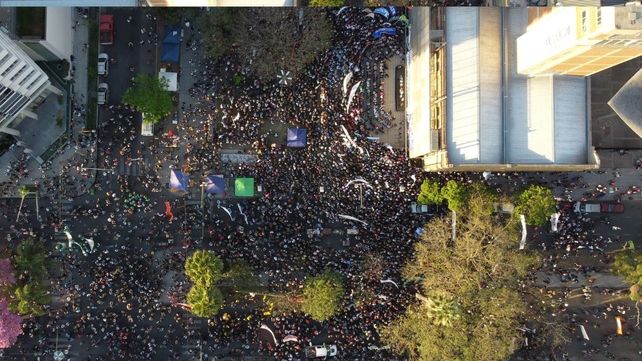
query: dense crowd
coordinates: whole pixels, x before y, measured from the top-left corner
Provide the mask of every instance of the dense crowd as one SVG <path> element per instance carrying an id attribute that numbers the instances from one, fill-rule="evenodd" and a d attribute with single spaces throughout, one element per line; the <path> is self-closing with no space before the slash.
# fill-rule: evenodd
<path id="1" fill-rule="evenodd" d="M 423 215 L 411 214 L 409 205 L 419 189 L 420 173 L 401 151 L 366 137 L 389 127 L 391 116 L 382 110 L 381 82 L 389 71 L 382 62 L 393 56 L 405 54 L 404 34 L 406 24 L 400 14 L 389 18 L 354 7 L 328 13 L 335 29 L 332 46 L 291 84 L 257 81 L 234 87 L 231 77 L 244 71 L 242 61 L 232 54 L 216 61 L 199 57 L 200 43 L 198 29 L 185 23 L 191 46 L 185 54 L 196 66 L 190 75 L 197 79 L 189 93 L 194 102 L 180 104 L 182 117 L 175 126 L 148 142 L 139 142 L 135 113 L 126 106 L 110 105 L 111 140 L 101 145 L 98 168 L 118 169 L 122 162 L 127 166 L 149 153 L 155 159 L 140 177 L 106 175 L 97 177 L 93 190 L 99 195 L 93 202 L 87 198 L 67 216 L 90 229 L 84 236 L 96 238 L 103 246 L 87 258 L 71 253 L 61 260 L 65 265 L 55 280 L 53 293 L 59 295 L 65 312 L 54 312 L 44 330 L 30 329 L 31 336 L 40 331 L 50 338 L 57 329 L 67 337 L 80 340 L 90 349 L 101 349 L 108 354 L 90 359 L 152 359 L 163 350 L 178 360 L 185 345 L 207 341 L 204 351 L 214 354 L 256 353 L 280 360 L 300 359 L 303 347 L 322 339 L 337 345 L 342 359 L 389 360 L 396 356 L 372 347 L 381 345 L 379 330 L 401 314 L 414 299 L 415 285 L 403 283 L 400 269 L 411 258 L 416 228 L 426 223 Z M 182 273 L 186 255 L 198 247 L 214 250 L 224 261 L 245 260 L 270 292 L 293 292 L 301 289 L 305 278 L 329 268 L 342 274 L 346 291 L 339 313 L 322 324 L 299 312 L 275 315 L 266 311 L 259 296 L 245 296 L 243 302 L 229 304 L 204 326 L 180 307 L 190 286 Z M 169 195 L 166 178 L 170 168 L 184 170 L 196 178 L 191 187 L 199 189 L 198 176 L 212 172 L 230 177 L 253 177 L 263 190 L 258 197 L 243 200 L 226 197 L 205 196 L 206 212 L 187 204 L 195 195 Z M 586 248 L 596 255 L 613 239 L 594 237 L 590 221 L 563 207 L 559 231 L 545 247 L 570 251 Z M 307 128 L 307 146 L 302 150 L 283 146 L 285 135 L 279 128 L 283 125 Z M 509 191 L 539 180 L 507 174 L 488 181 L 492 186 Z M 224 163 L 219 154 L 230 146 L 258 155 L 254 162 Z M 350 86 L 362 81 L 362 91 L 349 106 L 342 82 L 352 72 Z M 52 180 L 42 185 L 52 191 L 62 188 L 65 199 L 85 190 L 74 188 L 72 179 L 61 179 L 70 187 L 61 187 Z M 331 237 L 308 236 L 308 230 L 315 231 L 337 229 L 349 242 L 346 247 Z M 276 342 L 259 326 L 267 324 L 279 340 L 294 334 L 298 342 Z M 469 182 L 480 177 L 449 172 L 438 177 Z M 395 29 L 396 34 L 373 38 L 373 32 L 383 27 Z M 244 211 L 246 218 L 223 214 L 221 206 Z M 46 221 L 59 230 L 62 221 L 52 211 Z M 581 180 L 562 179 L 558 186 L 575 187 Z M 78 159 L 65 164 L 65 171 L 83 167 Z M 360 178 L 367 184 L 360 189 L 350 182 Z M 164 212 L 166 200 L 173 211 L 171 218 Z M 158 39 L 147 30 L 148 44 Z M 376 259 L 380 269 L 371 270 L 371 260 Z M 576 271 L 588 275 L 592 269 L 580 267 Z M 572 281 L 574 275 L 559 273 L 560 277 Z M 360 221 L 347 221 L 339 215 L 347 215 Z M 33 349 L 46 349 L 42 340 Z"/>

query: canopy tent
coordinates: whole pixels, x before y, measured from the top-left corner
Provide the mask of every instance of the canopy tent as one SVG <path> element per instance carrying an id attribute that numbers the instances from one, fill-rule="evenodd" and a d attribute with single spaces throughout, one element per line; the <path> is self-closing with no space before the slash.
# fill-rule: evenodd
<path id="1" fill-rule="evenodd" d="M 207 179 L 205 191 L 209 194 L 219 194 L 225 192 L 225 181 L 223 175 L 208 175 Z"/>
<path id="2" fill-rule="evenodd" d="M 307 132 L 305 128 L 289 128 L 287 132 L 287 147 L 305 147 L 307 142 Z"/>
<path id="3" fill-rule="evenodd" d="M 254 196 L 254 178 L 235 178 L 235 195 L 239 197 L 249 197 Z"/>
<path id="4" fill-rule="evenodd" d="M 173 62 L 178 63 L 179 61 L 180 48 L 181 36 L 181 32 L 180 27 L 174 26 L 166 26 L 165 29 L 162 46 L 161 61 L 166 62 Z"/>
<path id="5" fill-rule="evenodd" d="M 172 169 L 170 173 L 170 190 L 174 192 L 188 192 L 189 176 L 176 169 Z"/>
<path id="6" fill-rule="evenodd" d="M 165 79 L 167 86 L 167 90 L 172 92 L 176 92 L 178 89 L 177 73 L 173 72 L 168 72 L 164 69 L 166 68 L 161 68 L 159 74 L 158 73 L 159 80 L 164 79 Z"/>

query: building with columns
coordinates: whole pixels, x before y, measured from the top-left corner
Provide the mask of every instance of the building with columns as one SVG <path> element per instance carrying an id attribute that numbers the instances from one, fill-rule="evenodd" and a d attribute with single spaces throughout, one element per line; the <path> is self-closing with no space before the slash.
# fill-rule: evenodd
<path id="1" fill-rule="evenodd" d="M 20 132 L 15 128 L 26 116 L 37 120 L 38 118 L 34 110 L 52 93 L 63 96 L 62 92 L 51 83 L 47 75 L 23 50 L 6 32 L 5 28 L 0 28 L 0 132 L 10 134 L 20 140 Z"/>

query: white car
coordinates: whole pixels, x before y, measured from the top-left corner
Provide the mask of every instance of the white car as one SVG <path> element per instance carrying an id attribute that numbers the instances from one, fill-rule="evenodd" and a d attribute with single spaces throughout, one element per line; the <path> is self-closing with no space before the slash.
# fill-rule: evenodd
<path id="1" fill-rule="evenodd" d="M 98 75 L 104 76 L 108 75 L 108 70 L 109 58 L 108 54 L 104 53 L 100 53 L 98 56 Z"/>
<path id="2" fill-rule="evenodd" d="M 310 346 L 306 348 L 305 352 L 307 358 L 322 358 L 333 357 L 337 355 L 337 345 L 327 345 L 323 344 L 323 345 Z"/>
<path id="3" fill-rule="evenodd" d="M 103 105 L 107 103 L 108 101 L 109 89 L 108 84 L 104 83 L 100 83 L 98 86 L 97 97 L 97 102 L 99 105 Z"/>

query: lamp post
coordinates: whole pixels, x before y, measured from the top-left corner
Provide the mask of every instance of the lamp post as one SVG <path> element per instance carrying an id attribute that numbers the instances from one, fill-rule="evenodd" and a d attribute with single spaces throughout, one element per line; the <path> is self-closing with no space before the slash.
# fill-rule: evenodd
<path id="1" fill-rule="evenodd" d="M 21 214 L 21 210 L 24 202 L 24 199 L 30 194 L 35 194 L 36 196 L 36 209 L 37 217 L 38 221 L 40 221 L 39 210 L 39 194 L 38 190 L 34 191 L 30 191 L 27 187 L 28 186 L 23 186 L 19 189 L 19 193 L 21 197 L 21 201 L 18 212 L 16 220 L 17 223 L 19 219 Z"/>

